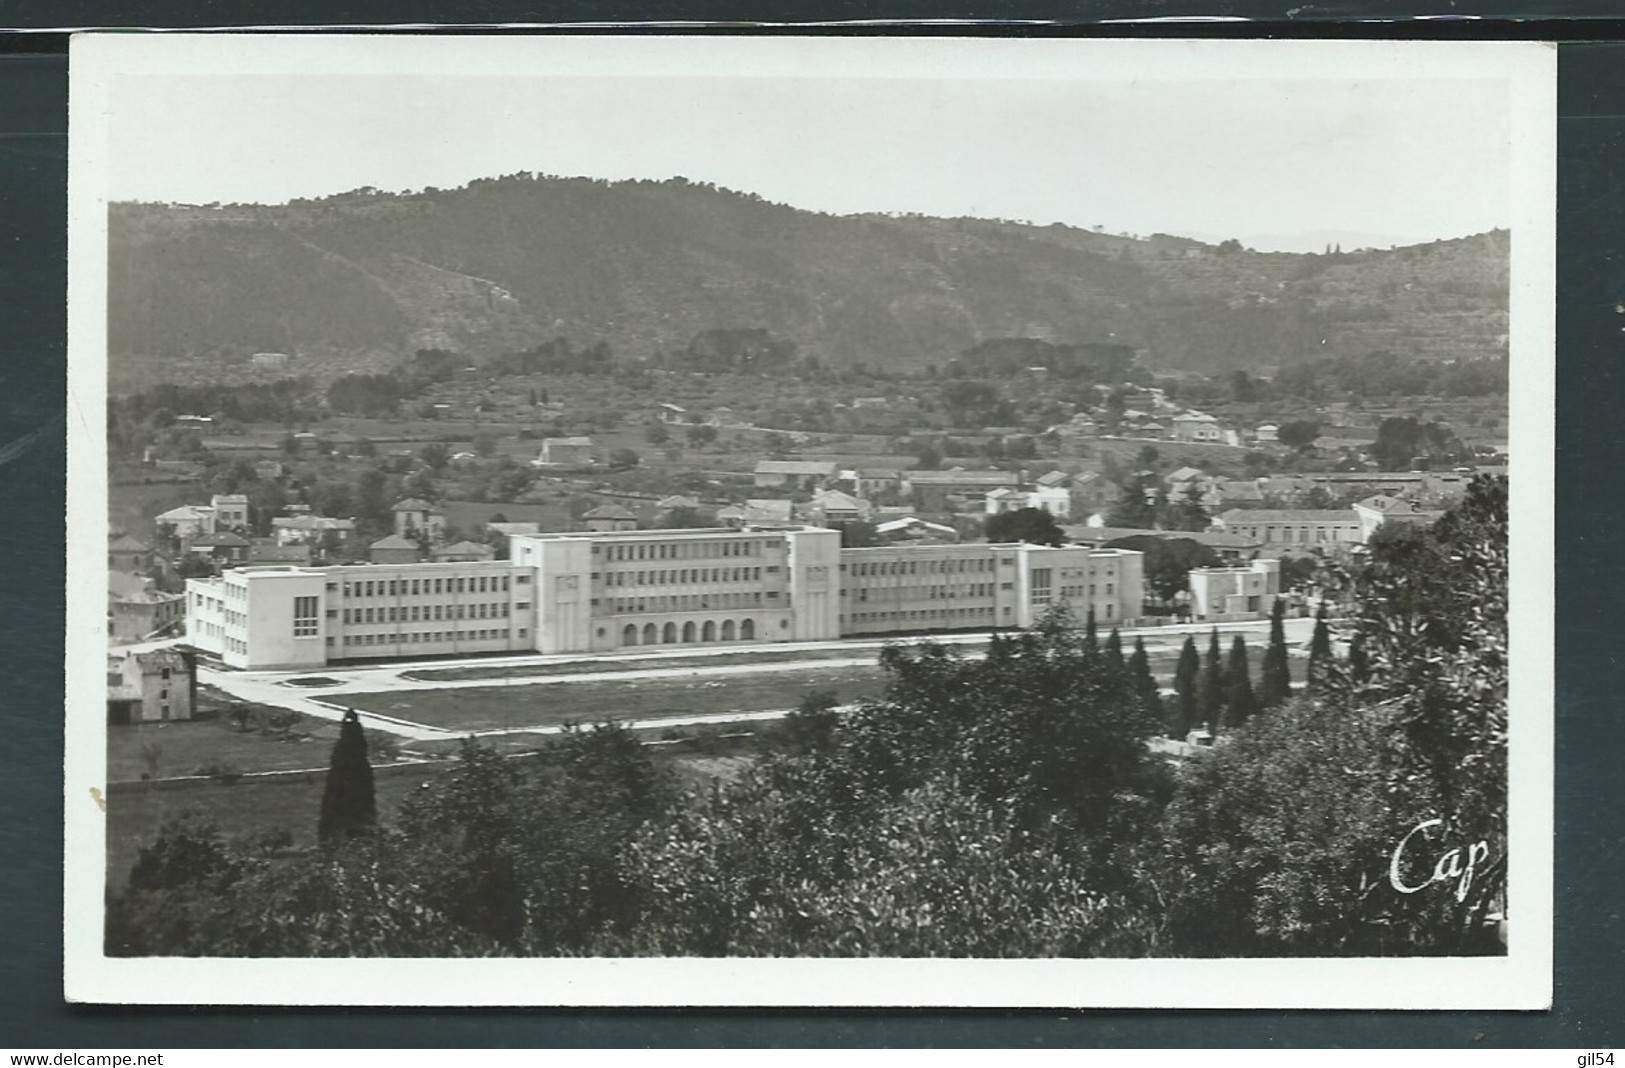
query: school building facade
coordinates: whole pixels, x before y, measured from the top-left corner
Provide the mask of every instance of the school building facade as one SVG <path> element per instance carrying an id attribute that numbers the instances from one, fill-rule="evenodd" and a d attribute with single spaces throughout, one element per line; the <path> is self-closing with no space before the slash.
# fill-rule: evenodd
<path id="1" fill-rule="evenodd" d="M 187 583 L 187 629 L 192 642 L 231 666 L 246 669 L 315 668 L 334 661 L 507 653 L 601 653 L 636 647 L 819 641 L 859 635 L 1028 626 L 1058 601 L 1067 600 L 1080 620 L 1093 607 L 1100 625 L 1122 625 L 1142 615 L 1143 555 L 1130 550 L 1003 544 L 914 545 L 842 550 L 839 531 L 810 526 L 516 534 L 510 537 L 510 560 L 372 565 L 243 567 Z"/>

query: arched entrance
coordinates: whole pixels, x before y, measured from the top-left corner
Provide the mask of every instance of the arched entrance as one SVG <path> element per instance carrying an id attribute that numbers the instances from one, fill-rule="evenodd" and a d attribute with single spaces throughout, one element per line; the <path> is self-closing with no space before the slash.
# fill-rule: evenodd
<path id="1" fill-rule="evenodd" d="M 696 638 L 696 630 L 694 622 L 690 621 L 684 624 L 682 631 L 682 641 L 685 643 L 693 643 Z"/>
<path id="2" fill-rule="evenodd" d="M 652 645 L 657 643 L 658 639 L 658 631 L 656 625 L 652 623 L 649 623 L 644 626 L 642 636 L 642 643 L 645 645 Z"/>
<path id="3" fill-rule="evenodd" d="M 677 638 L 677 629 L 675 623 L 669 622 L 664 625 L 662 636 L 662 640 L 664 644 L 672 644 L 676 642 Z"/>
<path id="4" fill-rule="evenodd" d="M 707 621 L 703 624 L 702 633 L 702 642 L 712 642 L 716 640 L 716 626 L 714 621 Z"/>
<path id="5" fill-rule="evenodd" d="M 735 623 L 731 620 L 725 620 L 722 625 L 720 637 L 722 641 L 726 642 L 735 640 Z"/>
<path id="6" fill-rule="evenodd" d="M 755 628 L 753 620 L 747 618 L 741 622 L 739 635 L 741 640 L 747 641 L 755 639 Z"/>
<path id="7" fill-rule="evenodd" d="M 637 629 L 635 625 L 631 624 L 627 624 L 623 629 L 622 633 L 621 644 L 624 646 L 634 646 L 638 644 Z"/>

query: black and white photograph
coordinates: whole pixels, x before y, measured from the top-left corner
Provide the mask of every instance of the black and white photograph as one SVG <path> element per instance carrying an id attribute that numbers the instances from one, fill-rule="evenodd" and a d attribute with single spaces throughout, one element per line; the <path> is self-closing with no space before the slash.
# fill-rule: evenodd
<path id="1" fill-rule="evenodd" d="M 1530 1009 L 1551 1003 L 1554 49 L 1542 43 L 641 36 L 474 36 L 82 35 L 71 57 L 66 970 L 70 1000 L 110 1003 Z"/>

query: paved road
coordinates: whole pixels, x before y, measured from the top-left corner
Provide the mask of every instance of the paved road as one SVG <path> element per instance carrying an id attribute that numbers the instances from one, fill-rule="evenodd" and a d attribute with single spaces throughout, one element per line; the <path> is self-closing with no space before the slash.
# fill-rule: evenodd
<path id="1" fill-rule="evenodd" d="M 734 645 L 647 653 L 616 653 L 597 658 L 586 658 L 579 654 L 389 662 L 312 670 L 226 671 L 199 665 L 200 680 L 242 700 L 286 708 L 321 719 L 343 718 L 344 694 L 389 691 L 454 690 L 473 687 L 541 686 L 569 682 L 724 679 L 730 676 L 834 670 L 873 666 L 879 649 L 889 643 L 872 638 L 835 642 L 789 643 L 767 647 Z M 465 680 L 425 680 L 406 677 L 407 672 L 455 667 L 579 665 L 585 659 L 600 659 L 616 667 L 600 671 Z M 368 727 L 420 741 L 472 735 L 555 734 L 564 728 L 558 725 L 491 729 L 474 732 L 440 729 L 365 711 L 358 713 Z M 1132 648 L 1133 638 L 1144 637 L 1148 653 L 1175 653 L 1188 634 L 1207 635 L 1212 625 L 1173 625 L 1123 631 L 1125 647 Z M 626 722 L 632 728 L 742 722 L 782 717 L 788 710 L 723 713 Z M 1219 624 L 1217 629 L 1226 636 L 1240 632 L 1251 646 L 1267 640 L 1268 621 Z M 771 652 L 786 657 L 781 661 L 715 665 L 706 660 L 742 652 Z M 1290 619 L 1285 622 L 1289 646 L 1305 647 L 1312 632 L 1313 619 Z M 986 634 L 935 636 L 939 644 L 985 645 Z M 850 650 L 852 657 L 841 659 L 795 660 L 796 652 Z M 693 660 L 692 666 L 637 669 L 638 661 Z M 332 683 L 311 687 L 289 685 L 294 679 L 319 677 Z"/>

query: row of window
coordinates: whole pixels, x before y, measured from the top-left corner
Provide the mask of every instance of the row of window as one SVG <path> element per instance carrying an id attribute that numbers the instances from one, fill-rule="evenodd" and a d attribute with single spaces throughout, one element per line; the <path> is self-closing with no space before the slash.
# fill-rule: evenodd
<path id="1" fill-rule="evenodd" d="M 519 628 L 516 635 L 512 628 L 457 631 L 425 632 L 406 632 L 395 634 L 352 634 L 343 636 L 346 647 L 415 644 L 431 644 L 447 642 L 464 642 L 506 640 L 516 637 L 524 640 L 529 632 L 526 628 Z"/>
<path id="2" fill-rule="evenodd" d="M 606 585 L 614 587 L 655 584 L 684 584 L 706 582 L 724 582 L 759 581 L 764 574 L 777 574 L 780 569 L 776 566 L 760 567 L 698 568 L 640 571 L 609 571 L 605 577 Z"/>
<path id="3" fill-rule="evenodd" d="M 1324 526 L 1306 527 L 1269 527 L 1235 527 L 1235 532 L 1239 535 L 1258 538 L 1271 543 L 1309 543 L 1311 528 L 1314 534 L 1313 541 L 1320 542 L 1350 540 L 1359 540 L 1358 527 L 1330 527 Z"/>
<path id="4" fill-rule="evenodd" d="M 1091 583 L 1086 587 L 1082 585 L 1061 586 L 1059 595 L 1069 600 L 1083 599 L 1086 590 L 1088 598 L 1092 601 L 1097 595 L 1097 584 Z M 1041 597 L 1047 600 L 1053 591 L 1048 582 L 1041 583 L 1034 581 L 1032 588 L 1032 596 L 1035 601 Z M 1115 582 L 1104 583 L 1106 597 L 1115 597 Z"/>
<path id="5" fill-rule="evenodd" d="M 766 600 L 781 601 L 780 591 L 748 591 L 743 592 L 656 596 L 641 598 L 610 598 L 611 611 L 618 614 L 647 612 L 696 611 L 762 606 Z M 599 600 L 594 598 L 591 605 L 598 606 Z"/>
<path id="6" fill-rule="evenodd" d="M 603 547 L 607 559 L 614 561 L 673 559 L 706 559 L 720 557 L 762 556 L 765 544 L 762 540 L 730 540 L 721 541 L 696 541 L 611 544 Z M 597 553 L 600 547 L 594 544 L 593 552 Z"/>
<path id="7" fill-rule="evenodd" d="M 345 597 L 410 596 L 450 593 L 476 593 L 505 592 L 510 589 L 510 575 L 498 575 L 411 579 L 369 580 L 346 581 L 342 586 Z M 530 575 L 521 573 L 513 577 L 518 585 L 529 584 Z"/>
<path id="8" fill-rule="evenodd" d="M 888 623 L 911 622 L 952 621 L 951 625 L 973 625 L 976 621 L 991 622 L 994 609 L 990 606 L 979 607 L 861 612 L 842 617 L 842 626 L 846 625 L 849 619 L 855 624 L 884 622 Z M 1009 605 L 1002 608 L 1002 614 L 1007 617 L 1013 614 Z"/>
<path id="9" fill-rule="evenodd" d="M 902 593 L 917 596 L 923 592 L 927 599 L 956 599 L 962 597 L 990 597 L 994 595 L 995 583 L 973 583 L 957 585 L 943 585 L 927 587 L 922 591 L 918 587 L 858 588 L 856 592 L 858 601 L 869 601 L 872 592 L 875 600 L 897 600 Z M 1009 590 L 1013 588 L 1013 581 L 998 584 L 1001 589 Z M 847 591 L 843 589 L 840 596 L 847 597 Z"/>
<path id="10" fill-rule="evenodd" d="M 509 615 L 511 605 L 506 601 L 443 605 L 382 606 L 375 608 L 346 608 L 343 616 L 345 624 L 355 624 L 501 618 Z M 530 602 L 518 602 L 511 607 L 516 611 L 522 612 L 530 609 Z"/>
<path id="11" fill-rule="evenodd" d="M 850 563 L 850 571 L 855 576 L 981 572 L 994 570 L 995 560 L 990 555 L 976 558 L 963 558 L 912 560 L 863 561 Z M 1002 558 L 997 561 L 1000 566 L 1013 566 L 1014 558 Z M 849 569 L 844 562 L 841 567 L 844 572 Z"/>

